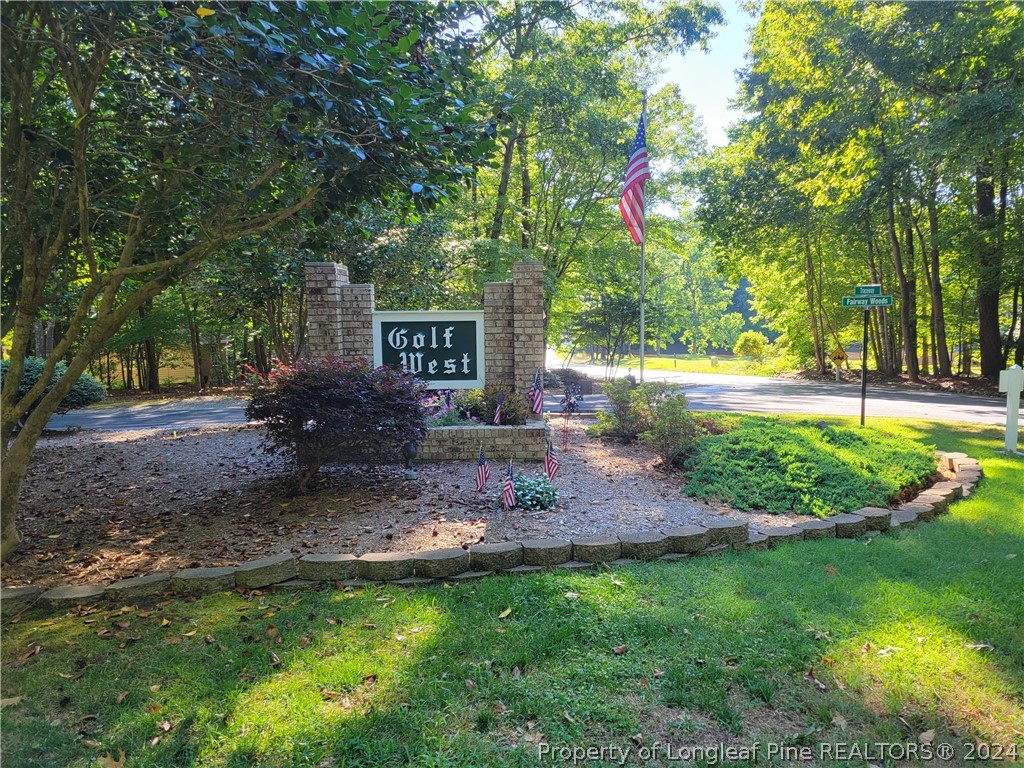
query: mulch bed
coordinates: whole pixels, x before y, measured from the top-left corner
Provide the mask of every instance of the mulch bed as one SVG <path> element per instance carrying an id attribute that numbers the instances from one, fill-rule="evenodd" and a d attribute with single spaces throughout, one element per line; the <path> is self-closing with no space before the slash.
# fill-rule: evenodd
<path id="1" fill-rule="evenodd" d="M 554 482 L 560 493 L 558 507 L 546 511 L 501 510 L 498 495 L 503 457 L 493 455 L 491 485 L 485 494 L 474 494 L 475 462 L 419 463 L 417 480 L 405 480 L 400 466 L 349 466 L 326 469 L 317 490 L 305 496 L 294 496 L 287 461 L 260 450 L 261 432 L 255 427 L 224 427 L 185 431 L 95 431 L 42 438 L 23 487 L 18 519 L 24 542 L 3 569 L 4 585 L 104 583 L 149 572 L 199 566 L 235 565 L 244 560 L 289 551 L 296 555 L 333 552 L 412 551 L 551 535 L 568 538 L 608 531 L 650 531 L 709 520 L 723 513 L 735 514 L 756 526 L 784 525 L 802 518 L 736 512 L 682 496 L 683 476 L 659 470 L 656 457 L 642 447 L 586 438 L 584 419 L 574 419 L 568 452 L 560 452 L 561 470 Z M 541 474 L 539 462 L 518 465 L 529 474 Z"/>

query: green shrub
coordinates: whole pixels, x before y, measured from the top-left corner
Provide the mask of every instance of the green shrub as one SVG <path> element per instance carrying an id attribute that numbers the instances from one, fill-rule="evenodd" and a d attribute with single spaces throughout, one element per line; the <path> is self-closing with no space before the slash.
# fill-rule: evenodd
<path id="1" fill-rule="evenodd" d="M 102 401 L 106 396 L 106 388 L 102 383 L 88 373 L 83 373 L 56 409 L 56 413 L 66 413 Z M 24 368 L 17 396 L 19 400 L 37 383 L 42 375 L 45 363 L 43 359 L 35 357 L 27 357 L 24 361 Z M 48 385 L 41 396 L 29 408 L 29 413 L 37 407 L 41 399 L 51 390 L 53 386 L 66 372 L 68 366 L 60 360 L 56 365 Z M 0 364 L 0 387 L 10 368 L 10 359 L 4 359 Z"/>
<path id="2" fill-rule="evenodd" d="M 470 390 L 466 394 L 466 417 L 474 417 L 485 425 L 493 424 L 498 395 L 504 392 L 505 398 L 502 408 L 501 425 L 518 425 L 525 424 L 529 409 L 523 397 L 512 390 L 510 385 L 499 382 L 486 384 L 483 389 Z"/>
<path id="3" fill-rule="evenodd" d="M 654 423 L 654 415 L 657 408 L 677 386 L 663 382 L 647 382 L 634 387 L 628 379 L 618 379 L 604 384 L 603 390 L 609 399 L 612 411 L 599 411 L 597 415 L 598 421 L 597 425 L 590 428 L 589 433 L 593 435 L 614 437 L 627 441 L 635 440 L 642 433 L 650 430 Z"/>
<path id="4" fill-rule="evenodd" d="M 402 445 L 409 442 L 420 443 L 426 434 L 425 413 L 419 401 L 425 386 L 415 382 L 412 376 L 388 367 L 373 368 L 365 360 L 346 364 L 333 356 L 320 360 L 302 359 L 292 366 L 278 366 L 265 377 L 252 372 L 247 381 L 251 398 L 244 408 L 249 421 L 262 421 L 267 432 L 266 449 L 271 452 L 283 451 L 293 456 L 298 469 L 296 478 L 298 489 L 305 492 L 322 464 L 338 461 L 399 460 Z"/>
<path id="5" fill-rule="evenodd" d="M 676 462 L 687 455 L 694 449 L 699 430 L 696 420 L 688 410 L 688 405 L 685 395 L 680 393 L 668 397 L 656 407 L 651 428 L 640 434 L 641 442 L 657 454 L 666 468 L 672 467 Z"/>
<path id="6" fill-rule="evenodd" d="M 895 501 L 906 488 L 919 489 L 935 472 L 934 448 L 872 429 L 825 426 L 815 421 L 782 422 L 764 417 L 745 416 L 726 434 L 701 436 L 694 452 L 683 462 L 689 483 L 685 493 L 699 498 L 719 500 L 741 510 L 764 510 L 772 513 L 799 512 L 823 517 L 868 506 L 886 506 Z"/>
<path id="7" fill-rule="evenodd" d="M 768 338 L 757 331 L 749 330 L 740 334 L 734 347 L 733 351 L 735 355 L 743 357 L 749 357 L 757 363 L 763 362 L 766 352 L 769 348 L 770 344 Z"/>
<path id="8" fill-rule="evenodd" d="M 513 482 L 516 498 L 516 508 L 531 510 L 540 509 L 548 509 L 557 503 L 558 493 L 545 476 L 531 477 L 520 472 L 515 475 Z"/>

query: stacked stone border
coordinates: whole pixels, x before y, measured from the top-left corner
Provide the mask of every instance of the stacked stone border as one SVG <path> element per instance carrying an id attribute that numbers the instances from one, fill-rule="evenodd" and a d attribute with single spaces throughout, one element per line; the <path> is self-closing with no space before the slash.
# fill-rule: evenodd
<path id="1" fill-rule="evenodd" d="M 651 560 L 679 561 L 690 557 L 711 556 L 730 551 L 764 550 L 786 542 L 824 538 L 852 538 L 900 528 L 912 528 L 950 510 L 948 505 L 970 494 L 983 474 L 979 462 L 963 453 L 937 452 L 939 465 L 955 473 L 955 480 L 937 483 L 893 510 L 869 507 L 823 520 L 811 520 L 793 525 L 756 529 L 728 514 L 704 525 L 686 525 L 662 531 L 610 534 L 569 539 L 548 538 L 477 544 L 466 549 L 452 548 L 413 553 L 381 552 L 362 554 L 309 554 L 296 559 L 288 552 L 242 563 L 236 567 L 195 568 L 142 575 L 106 585 L 61 586 L 44 591 L 37 587 L 4 587 L 0 593 L 0 609 L 5 619 L 38 603 L 46 610 L 57 611 L 105 600 L 118 603 L 170 593 L 184 596 L 236 589 L 291 589 L 318 586 L 324 582 L 350 587 L 387 583 L 409 586 L 474 580 L 497 573 L 526 574 L 553 568 L 581 570 L 601 565 L 616 566 Z"/>

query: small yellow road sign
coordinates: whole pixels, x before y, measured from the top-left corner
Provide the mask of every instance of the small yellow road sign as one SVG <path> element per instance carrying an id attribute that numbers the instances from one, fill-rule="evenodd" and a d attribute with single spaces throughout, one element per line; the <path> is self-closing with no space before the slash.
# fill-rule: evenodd
<path id="1" fill-rule="evenodd" d="M 829 355 L 829 358 L 837 367 L 848 360 L 848 356 L 842 348 L 837 348 Z"/>

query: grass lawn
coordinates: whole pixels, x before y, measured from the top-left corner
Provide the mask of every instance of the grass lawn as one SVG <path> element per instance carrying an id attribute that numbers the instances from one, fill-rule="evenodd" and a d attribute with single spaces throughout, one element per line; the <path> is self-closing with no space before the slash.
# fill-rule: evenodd
<path id="1" fill-rule="evenodd" d="M 1024 756 L 1024 461 L 996 453 L 1003 439 L 998 429 L 877 419 L 879 427 L 979 458 L 987 474 L 970 498 L 953 506 L 951 514 L 911 531 L 869 539 L 799 542 L 767 552 L 634 566 L 593 574 L 556 572 L 405 591 L 396 587 L 255 595 L 221 594 L 136 609 L 51 618 L 30 614 L 2 629 L 3 699 L 1 719 L 5 766 L 100 766 L 99 756 L 126 754 L 124 766 L 507 766 L 556 764 L 546 747 L 605 748 L 605 763 L 668 764 L 663 746 L 654 760 L 641 751 L 659 742 L 680 750 L 698 745 L 760 746 L 761 765 L 792 765 L 796 751 L 769 761 L 769 744 L 813 753 L 812 765 L 892 765 L 898 761 L 864 751 L 866 743 L 954 745 L 953 765 L 964 763 L 977 740 Z M 819 746 L 840 743 L 866 759 L 819 759 Z"/>
<path id="2" fill-rule="evenodd" d="M 646 370 L 669 370 L 688 373 L 714 373 L 736 375 L 773 376 L 780 371 L 777 364 L 773 367 L 771 363 L 759 364 L 744 358 L 719 357 L 713 367 L 710 356 L 687 355 L 676 357 L 647 355 L 644 362 Z M 619 364 L 620 373 L 631 368 L 636 376 L 639 370 L 639 358 L 635 356 L 623 358 Z"/>

